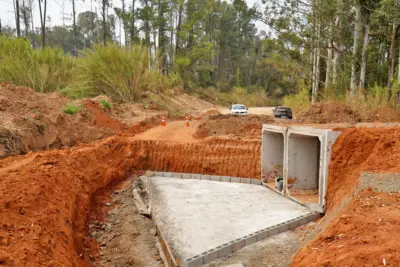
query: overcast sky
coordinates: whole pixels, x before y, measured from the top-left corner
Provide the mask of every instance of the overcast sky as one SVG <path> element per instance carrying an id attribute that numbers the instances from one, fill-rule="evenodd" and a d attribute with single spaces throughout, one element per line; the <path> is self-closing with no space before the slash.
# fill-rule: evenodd
<path id="1" fill-rule="evenodd" d="M 47 15 L 51 17 L 51 21 L 48 24 L 49 27 L 56 25 L 64 25 L 72 24 L 71 19 L 72 9 L 72 5 L 70 0 L 47 0 L 48 6 Z M 8 25 L 15 28 L 15 22 L 13 4 L 13 0 L 0 0 L 0 18 L 3 26 Z M 91 0 L 76 0 L 76 12 L 78 13 L 92 9 L 91 8 Z M 33 13 L 35 28 L 40 26 L 39 10 L 38 7 L 37 0 L 32 0 L 34 4 L 34 15 Z M 93 11 L 97 11 L 99 13 L 101 7 L 99 1 L 92 0 L 93 7 Z M 261 0 L 245 0 L 251 8 L 255 4 L 261 5 Z M 113 7 L 121 7 L 121 0 L 111 0 Z M 265 29 L 265 26 L 261 23 L 257 23 L 258 30 Z M 22 0 L 20 0 L 20 5 L 22 6 Z M 23 24 L 21 22 L 21 28 L 23 28 Z M 67 15 L 62 16 L 63 13 Z M 27 2 L 30 0 L 24 0 Z M 125 2 L 129 3 L 129 0 Z"/>

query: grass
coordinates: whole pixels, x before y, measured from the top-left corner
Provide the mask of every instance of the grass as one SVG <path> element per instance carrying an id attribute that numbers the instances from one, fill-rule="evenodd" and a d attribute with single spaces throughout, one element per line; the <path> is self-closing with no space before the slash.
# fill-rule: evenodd
<path id="1" fill-rule="evenodd" d="M 78 106 L 72 103 L 68 103 L 63 109 L 63 111 L 65 114 L 74 115 L 76 113 L 80 112 L 82 108 L 81 106 Z"/>
<path id="2" fill-rule="evenodd" d="M 50 92 L 64 88 L 71 82 L 72 76 L 72 71 L 74 64 L 74 60 L 68 55 L 64 54 L 63 49 L 57 48 L 33 49 L 30 45 L 29 41 L 19 38 L 10 39 L 5 36 L 0 36 L 0 81 L 10 81 L 17 85 L 30 87 L 41 93 Z"/>
<path id="3" fill-rule="evenodd" d="M 161 93 L 168 89 L 179 85 L 179 80 L 175 75 L 166 76 L 160 73 L 160 65 L 162 61 L 159 56 L 149 61 L 148 50 L 145 46 L 135 45 L 123 48 L 115 44 L 108 44 L 105 46 L 97 45 L 90 49 L 85 49 L 77 60 L 74 75 L 74 81 L 65 93 L 70 95 L 93 96 L 104 94 L 117 101 L 130 102 L 139 101 L 144 93 L 148 91 L 156 93 Z"/>
<path id="4" fill-rule="evenodd" d="M 112 107 L 111 103 L 104 99 L 100 99 L 99 102 L 103 107 L 104 108 L 108 110 L 111 110 L 112 108 Z"/>

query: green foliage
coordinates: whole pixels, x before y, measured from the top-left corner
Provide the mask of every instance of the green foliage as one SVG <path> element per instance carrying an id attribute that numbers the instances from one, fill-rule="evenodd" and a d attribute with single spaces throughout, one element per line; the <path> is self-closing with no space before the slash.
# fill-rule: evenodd
<path id="1" fill-rule="evenodd" d="M 68 90 L 73 91 L 68 94 L 71 94 L 83 95 L 90 96 L 104 94 L 114 99 L 129 102 L 139 100 L 145 91 L 162 92 L 166 89 L 179 85 L 179 80 L 174 76 L 170 78 L 160 73 L 158 63 L 162 60 L 158 57 L 149 61 L 148 50 L 145 46 L 133 45 L 128 47 L 122 48 L 114 44 L 108 44 L 105 46 L 99 45 L 95 45 L 93 49 L 86 49 L 78 59 L 74 74 L 74 82 Z"/>
<path id="2" fill-rule="evenodd" d="M 0 36 L 0 81 L 11 81 L 15 84 L 33 88 L 39 92 L 51 92 L 64 87 L 71 81 L 71 73 L 74 62 L 70 56 L 64 54 L 62 50 L 58 48 L 33 49 L 28 41 L 16 38 L 12 39 L 5 36 Z"/>
<path id="3" fill-rule="evenodd" d="M 63 111 L 64 113 L 72 115 L 81 111 L 82 107 L 74 104 L 72 103 L 68 103 L 63 109 Z"/>
<path id="4" fill-rule="evenodd" d="M 257 107 L 272 106 L 277 105 L 277 101 L 269 98 L 265 94 L 262 89 L 254 89 L 254 87 L 250 87 L 250 91 L 246 88 L 239 87 L 235 87 L 231 92 L 222 92 L 214 88 L 209 87 L 195 90 L 195 94 L 200 98 L 218 105 L 229 106 L 233 103 L 240 103 L 250 107 Z"/>
<path id="5" fill-rule="evenodd" d="M 100 99 L 99 102 L 105 109 L 110 110 L 112 109 L 112 107 L 111 103 L 104 99 Z"/>
<path id="6" fill-rule="evenodd" d="M 306 109 L 310 107 L 311 103 L 310 99 L 309 90 L 305 87 L 304 87 L 300 89 L 300 91 L 296 94 L 288 95 L 283 98 L 283 105 L 291 108 L 296 113 Z"/>

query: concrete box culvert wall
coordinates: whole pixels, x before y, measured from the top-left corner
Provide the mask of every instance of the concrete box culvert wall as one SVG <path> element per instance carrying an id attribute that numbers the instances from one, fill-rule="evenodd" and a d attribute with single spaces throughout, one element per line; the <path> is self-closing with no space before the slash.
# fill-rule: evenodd
<path id="1" fill-rule="evenodd" d="M 291 134 L 288 139 L 288 175 L 287 188 L 294 190 L 314 190 L 319 188 L 320 161 L 321 145 L 319 138 L 314 136 Z"/>
<path id="2" fill-rule="evenodd" d="M 287 127 L 279 126 L 268 125 L 264 125 L 262 133 L 262 156 L 262 167 L 261 174 L 263 182 L 267 182 L 267 178 L 268 179 L 278 176 L 284 177 L 284 171 L 285 163 L 284 165 L 286 134 L 287 136 Z"/>
<path id="3" fill-rule="evenodd" d="M 285 126 L 263 125 L 262 136 L 262 169 L 261 173 L 263 178 L 272 178 L 282 174 L 278 172 L 282 170 L 283 180 L 283 195 L 290 197 L 291 190 L 303 190 L 318 193 L 318 199 L 317 203 L 308 205 L 314 210 L 323 214 L 326 206 L 325 197 L 327 187 L 328 169 L 331 156 L 331 150 L 332 146 L 341 132 L 314 127 L 296 126 Z M 278 166 L 283 154 L 283 160 L 282 168 L 273 168 Z M 290 198 L 305 204 L 294 196 Z M 281 140 L 281 135 L 284 140 Z"/>

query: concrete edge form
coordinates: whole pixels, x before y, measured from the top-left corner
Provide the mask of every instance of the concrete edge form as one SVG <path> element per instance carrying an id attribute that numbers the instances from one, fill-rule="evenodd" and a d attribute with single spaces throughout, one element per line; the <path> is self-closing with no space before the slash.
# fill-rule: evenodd
<path id="1" fill-rule="evenodd" d="M 281 223 L 275 226 L 269 227 L 255 232 L 245 236 L 231 241 L 192 257 L 187 259 L 183 260 L 180 266 L 185 267 L 197 267 L 202 265 L 207 264 L 215 260 L 223 258 L 241 249 L 252 244 L 265 239 L 284 232 L 295 229 L 296 227 L 304 225 L 319 218 L 321 214 L 313 212 L 290 220 L 286 222 Z"/>
<path id="2" fill-rule="evenodd" d="M 234 183 L 244 183 L 248 184 L 259 185 L 261 186 L 262 184 L 261 180 L 249 178 L 234 177 L 228 176 L 217 176 L 211 175 L 193 174 L 185 173 L 163 172 L 156 172 L 148 171 L 144 174 L 148 177 L 156 176 L 161 177 L 171 178 L 186 179 L 195 179 L 213 181 L 223 182 Z"/>

